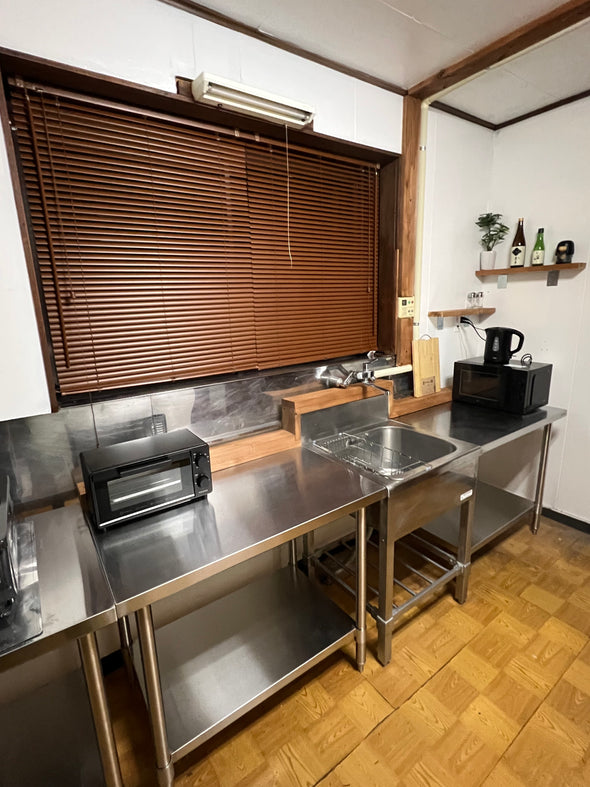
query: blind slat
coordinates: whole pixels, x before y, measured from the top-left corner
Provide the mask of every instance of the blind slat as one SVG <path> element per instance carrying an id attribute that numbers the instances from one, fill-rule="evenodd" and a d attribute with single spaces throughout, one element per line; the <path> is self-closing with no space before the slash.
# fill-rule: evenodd
<path id="1" fill-rule="evenodd" d="M 185 126 L 166 119 L 93 106 L 69 97 L 27 91 L 12 84 L 11 103 L 60 391 L 69 394 L 291 364 L 364 352 L 376 345 L 377 251 L 377 177 L 375 168 L 363 162 L 331 158 L 298 148 L 286 153 L 283 146 Z M 65 361 L 62 333 L 67 337 L 69 365 Z"/>

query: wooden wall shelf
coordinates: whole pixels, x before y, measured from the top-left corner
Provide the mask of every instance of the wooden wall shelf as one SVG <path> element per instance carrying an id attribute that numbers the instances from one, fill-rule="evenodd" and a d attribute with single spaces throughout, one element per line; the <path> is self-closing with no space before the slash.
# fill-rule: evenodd
<path id="1" fill-rule="evenodd" d="M 444 326 L 443 321 L 445 317 L 458 317 L 471 315 L 484 316 L 488 316 L 495 313 L 496 309 L 488 307 L 477 307 L 475 308 L 468 308 L 445 310 L 429 311 L 428 316 L 436 320 L 436 324 L 437 330 L 442 330 Z"/>
<path id="2" fill-rule="evenodd" d="M 429 317 L 449 317 L 458 316 L 456 317 L 471 315 L 490 315 L 495 313 L 496 309 L 487 307 L 479 307 L 477 308 L 469 308 L 432 311 L 428 312 Z"/>
<path id="3" fill-rule="evenodd" d="M 548 273 L 553 271 L 557 272 L 566 271 L 578 271 L 582 270 L 586 267 L 586 263 L 577 262 L 579 263 L 567 263 L 546 265 L 517 267 L 517 268 L 500 268 L 485 270 L 478 270 L 475 272 L 477 277 L 481 279 L 492 276 L 498 276 L 521 275 L 529 273 Z"/>

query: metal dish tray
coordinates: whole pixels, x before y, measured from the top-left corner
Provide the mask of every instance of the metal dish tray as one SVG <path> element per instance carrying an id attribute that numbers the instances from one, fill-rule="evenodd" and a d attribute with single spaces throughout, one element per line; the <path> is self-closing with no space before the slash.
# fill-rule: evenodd
<path id="1" fill-rule="evenodd" d="M 313 445 L 336 458 L 391 479 L 401 479 L 406 477 L 408 473 L 418 470 L 428 471 L 431 467 L 424 462 L 401 452 L 370 440 L 365 437 L 342 432 L 335 435 L 314 441 Z"/>

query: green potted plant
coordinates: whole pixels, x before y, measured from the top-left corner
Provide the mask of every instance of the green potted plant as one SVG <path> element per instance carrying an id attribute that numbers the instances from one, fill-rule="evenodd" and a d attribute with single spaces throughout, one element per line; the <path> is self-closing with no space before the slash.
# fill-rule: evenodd
<path id="1" fill-rule="evenodd" d="M 480 214 L 476 221 L 476 225 L 482 232 L 481 243 L 483 250 L 480 254 L 480 269 L 494 269 L 496 253 L 494 247 L 504 240 L 509 230 L 508 226 L 502 223 L 502 214 L 490 213 Z"/>

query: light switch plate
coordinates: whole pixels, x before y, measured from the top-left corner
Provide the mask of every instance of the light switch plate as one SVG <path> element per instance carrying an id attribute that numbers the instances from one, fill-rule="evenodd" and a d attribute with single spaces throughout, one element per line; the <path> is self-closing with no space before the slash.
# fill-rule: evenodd
<path id="1" fill-rule="evenodd" d="M 414 317 L 414 296 L 402 296 L 397 298 L 398 304 L 397 316 L 400 318 L 409 318 Z"/>

